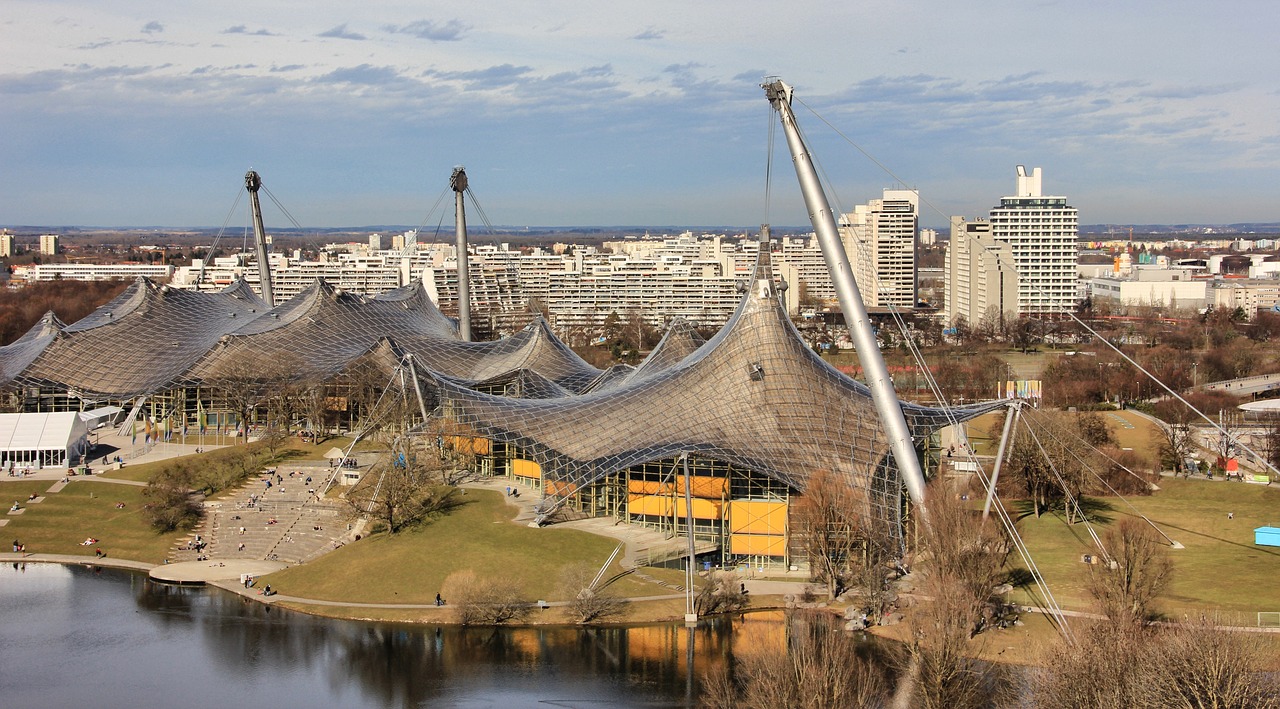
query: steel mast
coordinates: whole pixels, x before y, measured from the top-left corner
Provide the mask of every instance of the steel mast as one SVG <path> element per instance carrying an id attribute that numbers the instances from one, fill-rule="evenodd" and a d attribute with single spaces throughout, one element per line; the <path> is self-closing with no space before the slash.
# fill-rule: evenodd
<path id="1" fill-rule="evenodd" d="M 456 223 L 456 258 L 457 262 L 459 331 L 462 340 L 471 341 L 471 324 L 469 286 L 469 272 L 464 194 L 468 188 L 468 180 L 463 166 L 454 167 L 450 180 L 450 187 L 456 194 L 455 205 Z"/>
<path id="2" fill-rule="evenodd" d="M 267 251 L 266 237 L 258 193 L 261 186 L 260 176 L 253 169 L 245 174 L 245 184 L 250 196 L 250 200 L 252 215 L 260 283 L 261 296 L 270 309 L 275 306 L 274 300 L 270 266 Z"/>
<path id="3" fill-rule="evenodd" d="M 924 499 L 925 481 L 902 409 L 874 335 L 873 328 L 838 233 L 836 222 L 807 149 L 800 134 L 791 105 L 793 89 L 778 78 L 761 85 L 773 108 L 779 113 L 810 219 L 824 256 L 841 307 L 844 313 L 875 407 L 888 435 L 891 451 L 912 501 L 923 515 L 925 510 Z"/>

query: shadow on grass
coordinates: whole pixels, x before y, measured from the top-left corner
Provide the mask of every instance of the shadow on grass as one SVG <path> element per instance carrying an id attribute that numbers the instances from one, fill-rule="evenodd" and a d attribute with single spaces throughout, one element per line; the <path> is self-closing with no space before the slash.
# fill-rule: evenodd
<path id="1" fill-rule="evenodd" d="M 1110 524 L 1115 518 L 1114 512 L 1116 508 L 1105 498 L 1086 496 L 1080 496 L 1079 501 L 1081 510 L 1089 522 L 1097 524 Z M 1014 521 L 1017 522 L 1034 515 L 1034 506 L 1030 500 L 1021 499 L 1013 501 L 1008 507 L 1013 513 Z M 1066 524 L 1066 518 L 1059 504 L 1042 511 L 1040 517 L 1051 516 Z M 1077 520 L 1073 527 L 1081 523 Z"/>
<path id="2" fill-rule="evenodd" d="M 1187 528 L 1164 522 L 1155 522 L 1153 519 L 1153 523 L 1158 525 L 1163 529 L 1173 529 L 1196 537 L 1200 537 L 1249 550 L 1275 556 L 1280 556 L 1280 550 L 1272 550 L 1256 545 L 1245 544 L 1209 534 L 1192 530 Z"/>

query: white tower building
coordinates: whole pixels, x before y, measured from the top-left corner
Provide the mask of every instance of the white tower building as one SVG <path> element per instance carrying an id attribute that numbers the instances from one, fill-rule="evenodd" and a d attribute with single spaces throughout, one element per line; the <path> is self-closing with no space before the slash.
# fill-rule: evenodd
<path id="1" fill-rule="evenodd" d="M 854 212 L 843 215 L 840 220 L 840 233 L 858 287 L 868 307 L 893 307 L 900 310 L 914 309 L 916 302 L 916 265 L 915 258 L 919 204 L 918 190 L 884 189 L 882 199 L 871 200 L 865 205 L 856 206 Z"/>
<path id="2" fill-rule="evenodd" d="M 1067 205 L 1067 197 L 1043 195 L 1041 186 L 1042 174 L 1038 166 L 1029 174 L 1024 166 L 1018 165 L 1015 194 L 1001 198 L 1001 204 L 990 211 L 991 238 L 1010 244 L 1015 268 L 1018 273 L 1018 312 L 1022 314 L 1055 313 L 1074 307 L 1077 297 L 1078 216 L 1075 208 Z"/>

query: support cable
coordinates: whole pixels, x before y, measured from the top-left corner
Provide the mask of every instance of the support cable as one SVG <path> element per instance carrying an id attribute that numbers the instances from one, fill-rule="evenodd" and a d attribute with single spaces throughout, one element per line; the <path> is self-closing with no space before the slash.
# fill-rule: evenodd
<path id="1" fill-rule="evenodd" d="M 1085 323 L 1073 313 L 1063 307 L 1064 312 L 1093 336 L 1097 338 L 1118 354 L 1140 372 L 1146 376 L 1204 420 L 1221 435 L 1253 456 L 1275 475 L 1280 476 L 1280 470 L 1270 463 L 1266 458 L 1249 447 L 1238 437 L 1233 436 L 1218 423 L 1213 420 L 1189 402 L 1182 396 L 1130 357 L 1108 339 L 1103 337 Z"/>
<path id="2" fill-rule="evenodd" d="M 1150 519 L 1136 508 L 1129 500 L 1117 491 L 1090 465 L 1073 449 L 1067 445 L 1063 441 L 1050 426 L 1042 426 L 1042 432 L 1057 443 L 1079 463 L 1083 469 L 1087 471 L 1113 494 L 1128 506 L 1133 513 L 1142 519 L 1175 548 L 1181 548 L 1180 544 L 1171 538 Z M 1075 440 L 1089 447 L 1094 451 L 1145 484 L 1150 484 L 1136 474 L 1078 436 L 1071 434 Z"/>
<path id="3" fill-rule="evenodd" d="M 1074 641 L 1065 616 L 1057 602 L 1008 512 L 997 498 L 997 515 L 1024 564 L 1031 573 L 1045 600 L 1046 609 L 1069 641 Z M 959 428 L 959 421 L 924 359 L 896 306 L 890 304 L 889 310 L 921 372 L 951 424 Z M 802 102 L 815 115 L 860 152 L 897 181 L 906 184 L 886 167 L 815 112 Z M 970 449 L 969 453 L 970 461 L 973 462 L 982 482 L 987 483 L 986 473 Z M 861 258 L 870 258 L 869 247 L 854 238 Z M 878 280 L 873 273 L 873 288 L 880 293 Z M 925 204 L 942 213 L 925 200 Z"/>

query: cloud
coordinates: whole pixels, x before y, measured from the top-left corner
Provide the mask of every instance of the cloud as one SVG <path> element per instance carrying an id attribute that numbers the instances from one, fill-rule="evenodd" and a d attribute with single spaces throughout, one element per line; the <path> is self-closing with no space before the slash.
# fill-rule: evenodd
<path id="1" fill-rule="evenodd" d="M 48 93 L 75 87 L 98 87 L 107 85 L 111 82 L 123 82 L 153 73 L 157 70 L 167 68 L 171 65 L 130 67 L 126 66 L 113 66 L 95 67 L 85 64 L 80 64 L 62 69 L 38 71 L 22 75 L 0 76 L 0 95 L 13 94 L 31 94 Z"/>
<path id="2" fill-rule="evenodd" d="M 347 24 L 343 23 L 317 35 L 318 37 L 347 39 L 352 40 L 363 40 L 367 39 L 365 35 L 347 31 Z"/>
<path id="3" fill-rule="evenodd" d="M 282 65 L 278 66 L 274 65 L 268 70 L 271 72 L 289 72 L 303 69 L 305 66 L 301 64 L 291 64 L 287 65 Z"/>
<path id="4" fill-rule="evenodd" d="M 248 30 L 246 25 L 235 25 L 222 30 L 222 34 L 241 34 L 259 36 L 277 36 L 276 34 L 263 28 L 251 32 Z"/>
<path id="5" fill-rule="evenodd" d="M 430 20 L 420 20 L 403 25 L 386 25 L 383 29 L 389 33 L 409 35 L 421 39 L 433 41 L 457 41 L 461 39 L 464 32 L 472 28 L 456 19 L 444 23 L 440 23 Z"/>
<path id="6" fill-rule="evenodd" d="M 517 66 L 509 64 L 504 64 L 473 71 L 442 72 L 429 70 L 423 75 L 447 81 L 457 81 L 465 83 L 469 89 L 479 89 L 496 88 L 511 85 L 523 80 L 532 72 L 532 68 L 528 66 Z"/>
<path id="7" fill-rule="evenodd" d="M 660 40 L 665 38 L 665 31 L 650 27 L 645 30 L 631 37 L 631 39 L 644 41 L 651 40 Z"/>
<path id="8" fill-rule="evenodd" d="M 160 33 L 164 31 L 163 25 L 159 22 L 154 20 L 144 25 L 141 31 L 148 34 L 155 33 Z"/>
<path id="9" fill-rule="evenodd" d="M 385 66 L 379 68 L 369 64 L 363 64 L 358 66 L 337 69 L 315 79 L 320 83 L 343 83 L 370 86 L 385 86 L 406 81 L 394 68 Z"/>

